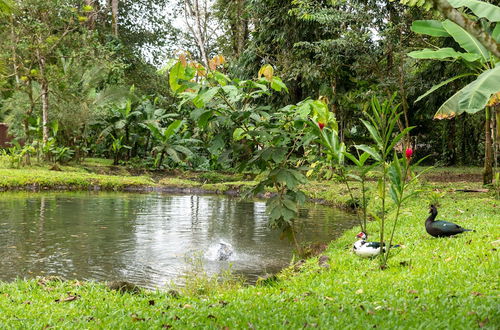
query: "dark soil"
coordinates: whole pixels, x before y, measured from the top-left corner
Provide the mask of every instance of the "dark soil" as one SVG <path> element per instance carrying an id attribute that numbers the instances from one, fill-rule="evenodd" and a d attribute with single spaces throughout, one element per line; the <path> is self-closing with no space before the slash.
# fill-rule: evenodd
<path id="1" fill-rule="evenodd" d="M 432 174 L 422 175 L 425 179 L 431 182 L 482 182 L 483 179 L 482 174 L 474 173 L 459 173 L 445 172 L 436 174 Z"/>

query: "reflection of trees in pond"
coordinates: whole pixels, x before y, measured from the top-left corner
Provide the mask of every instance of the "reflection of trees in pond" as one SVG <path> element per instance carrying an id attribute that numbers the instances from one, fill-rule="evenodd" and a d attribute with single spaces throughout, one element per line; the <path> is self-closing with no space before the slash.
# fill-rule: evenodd
<path id="1" fill-rule="evenodd" d="M 44 271 L 70 278 L 106 280 L 121 279 L 149 285 L 158 285 L 177 277 L 184 267 L 186 253 L 205 252 L 212 245 L 217 244 L 220 239 L 227 240 L 235 248 L 234 270 L 252 276 L 279 269 L 289 261 L 291 248 L 289 242 L 279 240 L 279 231 L 268 231 L 264 202 L 251 202 L 217 196 L 173 196 L 150 194 L 146 195 L 109 193 L 44 193 L 19 196 L 3 194 L 0 204 L 0 279 L 12 279 L 17 276 L 26 276 L 28 271 L 34 271 L 36 276 Z M 346 218 L 335 211 L 318 206 L 310 206 L 308 219 L 298 219 L 306 227 L 307 235 L 317 241 L 321 237 L 332 237 L 331 233 L 337 230 L 335 220 L 325 218 Z M 223 269 L 227 264 L 206 260 L 210 273 Z M 17 249 L 6 249 L 14 245 Z M 353 222 L 346 221 L 348 227 Z"/>
<path id="2" fill-rule="evenodd" d="M 101 262 L 105 259 L 118 259 L 114 253 L 118 247 L 116 243 L 122 240 L 129 240 L 133 232 L 134 221 L 123 221 L 123 218 L 133 218 L 135 212 L 138 199 L 124 195 L 119 198 L 115 195 L 110 199 L 104 194 L 99 196 L 83 193 L 42 193 L 32 194 L 26 198 L 13 195 L 4 195 L 1 202 L 9 210 L 8 223 L 10 228 L 9 234 L 0 232 L 1 241 L 8 239 L 12 241 L 11 245 L 17 247 L 15 256 L 6 257 L 12 265 L 16 272 L 23 269 L 21 276 L 28 275 L 28 271 L 38 275 L 46 272 L 67 277 L 86 277 L 93 268 L 103 272 L 113 272 L 114 268 L 121 267 L 114 262 Z"/>

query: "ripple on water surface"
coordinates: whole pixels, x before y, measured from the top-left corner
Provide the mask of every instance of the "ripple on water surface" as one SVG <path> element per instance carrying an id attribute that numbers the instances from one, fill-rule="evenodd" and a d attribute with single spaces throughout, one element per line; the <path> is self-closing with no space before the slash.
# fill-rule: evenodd
<path id="1" fill-rule="evenodd" d="M 238 199 L 218 196 L 203 196 L 148 194 L 101 193 L 1 193 L 0 201 L 0 280 L 49 275 L 90 280 L 126 280 L 151 288 L 160 287 L 171 282 L 180 282 L 180 276 L 189 266 L 188 259 L 199 259 L 209 274 L 221 272 L 229 267 L 253 281 L 260 275 L 277 271 L 288 264 L 293 252 L 293 247 L 288 241 L 280 239 L 280 232 L 268 228 L 264 201 L 242 201 Z M 353 217 L 339 210 L 310 204 L 307 209 L 301 210 L 300 225 L 300 240 L 306 242 L 327 242 L 354 225 Z M 217 253 L 221 241 L 228 243 L 232 252 L 226 260 L 219 260 Z"/>

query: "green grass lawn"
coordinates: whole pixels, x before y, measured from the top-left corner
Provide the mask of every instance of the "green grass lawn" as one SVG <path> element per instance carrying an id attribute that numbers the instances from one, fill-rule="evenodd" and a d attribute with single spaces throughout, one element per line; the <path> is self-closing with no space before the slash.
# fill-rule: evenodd
<path id="1" fill-rule="evenodd" d="M 325 253 L 330 257 L 328 270 L 319 266 L 317 258 L 310 258 L 301 268 L 291 267 L 283 271 L 275 280 L 267 280 L 256 286 L 247 286 L 223 284 L 215 285 L 213 280 L 199 276 L 191 279 L 178 297 L 173 297 L 165 291 L 143 291 L 137 294 L 121 293 L 109 290 L 100 282 L 19 280 L 12 283 L 0 283 L 0 328 L 159 328 L 257 328 L 262 329 L 316 327 L 327 329 L 382 328 L 421 329 L 466 329 L 477 328 L 498 329 L 500 325 L 500 293 L 499 289 L 500 261 L 498 253 L 500 246 L 500 201 L 494 199 L 492 192 L 464 193 L 455 190 L 465 188 L 481 188 L 481 182 L 430 182 L 423 179 L 419 187 L 422 191 L 419 196 L 409 201 L 402 213 L 395 238 L 405 248 L 397 249 L 386 270 L 380 270 L 378 260 L 362 259 L 350 252 L 358 228 L 347 231 L 342 237 L 330 243 Z M 98 176 L 78 169 L 61 172 L 30 168 L 22 170 L 0 169 L 0 185 L 7 186 L 12 182 L 32 184 L 35 176 L 42 182 L 53 179 L 83 188 L 90 182 L 112 182 L 116 180 L 131 180 L 140 184 L 154 183 L 149 177 Z M 428 203 L 437 195 L 441 196 L 438 218 L 454 222 L 477 231 L 465 233 L 454 238 L 434 238 L 425 233 L 424 222 L 428 215 Z M 336 183 L 312 182 L 305 187 L 310 197 L 319 198 L 341 206 L 350 200 L 344 187 Z M 377 223 L 371 222 L 368 227 L 370 236 L 375 240 L 379 229 Z M 174 182 L 183 186 L 200 185 L 184 178 Z M 369 204 L 373 207 L 378 203 L 374 198 Z M 169 178 L 160 183 L 169 184 Z M 84 177 L 86 183 L 78 183 Z"/>

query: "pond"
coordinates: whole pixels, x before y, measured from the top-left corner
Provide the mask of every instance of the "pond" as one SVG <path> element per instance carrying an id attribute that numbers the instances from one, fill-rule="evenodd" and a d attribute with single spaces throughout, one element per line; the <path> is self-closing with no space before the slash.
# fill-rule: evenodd
<path id="1" fill-rule="evenodd" d="M 264 201 L 243 201 L 239 199 L 220 196 L 113 193 L 66 192 L 62 193 L 0 193 L 0 280 L 9 281 L 19 278 L 55 275 L 68 279 L 108 281 L 113 280 L 125 280 L 149 288 L 160 288 L 169 283 L 181 284 L 181 276 L 190 266 L 189 259 L 201 261 L 208 274 L 216 274 L 230 267 L 233 272 L 243 275 L 251 282 L 263 274 L 276 272 L 289 264 L 294 250 L 292 244 L 286 239 L 280 239 L 280 231 L 268 229 Z M 340 210 L 319 205 L 311 204 L 300 212 L 300 242 L 328 242 L 356 223 L 353 216 Z M 218 260 L 217 253 L 221 241 L 230 244 L 232 253 L 227 260 Z"/>

